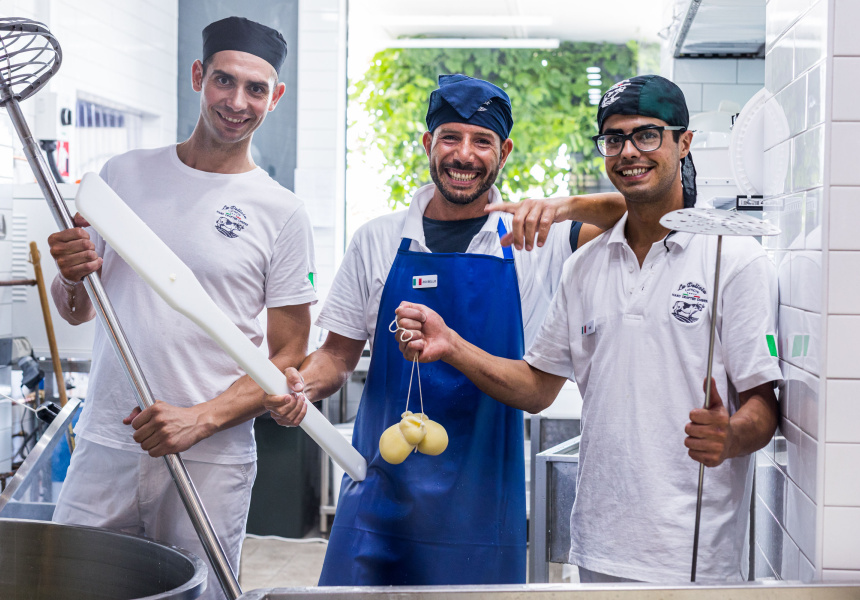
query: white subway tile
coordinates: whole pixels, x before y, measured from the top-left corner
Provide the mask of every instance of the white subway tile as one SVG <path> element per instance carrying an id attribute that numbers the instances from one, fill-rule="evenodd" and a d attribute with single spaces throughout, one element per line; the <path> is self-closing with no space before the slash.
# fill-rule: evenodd
<path id="1" fill-rule="evenodd" d="M 821 250 L 809 250 L 807 251 L 797 251 L 789 252 L 790 257 L 787 261 L 790 265 L 791 274 L 790 279 L 791 290 L 788 304 L 792 307 L 811 312 L 821 312 L 821 300 L 823 284 L 821 265 Z"/>
<path id="2" fill-rule="evenodd" d="M 767 236 L 762 239 L 763 246 L 770 250 L 789 250 L 802 248 L 804 243 L 804 229 L 803 225 L 804 209 L 804 194 L 795 194 L 777 200 L 767 201 L 763 211 L 763 218 L 779 227 L 781 231 L 777 236 Z M 765 163 L 768 160 L 766 152 Z"/>
<path id="3" fill-rule="evenodd" d="M 835 0 L 833 4 L 834 16 L 834 32 L 833 47 L 835 56 L 860 56 L 860 37 L 857 33 L 857 25 L 860 21 L 860 4 L 854 0 Z"/>
<path id="4" fill-rule="evenodd" d="M 790 479 L 787 483 L 786 511 L 785 526 L 789 534 L 806 557 L 815 556 L 816 528 L 816 504 L 799 489 Z"/>
<path id="5" fill-rule="evenodd" d="M 860 477 L 857 477 L 857 469 L 860 462 L 860 444 L 825 443 L 824 506 L 843 506 L 860 507 Z"/>
<path id="6" fill-rule="evenodd" d="M 860 569 L 860 508 L 846 507 L 833 507 L 825 506 L 823 524 L 823 554 L 822 569 Z"/>
<path id="7" fill-rule="evenodd" d="M 821 251 L 821 242 L 822 238 L 821 217 L 823 210 L 823 188 L 819 187 L 808 190 L 805 194 L 804 208 L 805 210 L 805 248 L 809 250 Z"/>
<path id="8" fill-rule="evenodd" d="M 802 369 L 791 368 L 791 378 L 788 388 L 788 396 L 789 404 L 787 414 L 789 419 L 814 440 L 821 439 L 821 434 L 819 430 L 819 391 L 820 383 L 819 378 Z"/>
<path id="9" fill-rule="evenodd" d="M 830 187 L 829 222 L 830 226 L 828 243 L 831 250 L 860 250 L 860 235 L 857 235 L 857 225 L 860 221 L 860 187 Z"/>
<path id="10" fill-rule="evenodd" d="M 807 127 L 812 127 L 823 122 L 824 116 L 824 108 L 825 98 L 824 94 L 825 86 L 825 75 L 826 63 L 822 63 L 810 71 L 807 76 L 808 80 L 807 91 L 808 89 L 807 110 Z"/>
<path id="11" fill-rule="evenodd" d="M 673 81 L 680 83 L 718 83 L 733 84 L 737 83 L 737 59 L 675 59 Z"/>
<path id="12" fill-rule="evenodd" d="M 833 314 L 841 314 L 856 315 L 860 314 L 860 267 L 860 251 L 835 251 L 829 253 L 828 298 L 828 313 Z"/>
<path id="13" fill-rule="evenodd" d="M 783 419 L 780 428 L 786 441 L 787 473 L 791 480 L 809 497 L 815 497 L 817 454 L 817 442 L 800 430 L 797 426 L 787 419 Z"/>
<path id="14" fill-rule="evenodd" d="M 824 170 L 824 153 L 825 149 L 824 142 L 824 126 L 818 126 L 799 135 L 793 140 L 792 167 L 792 191 L 799 191 L 821 186 L 823 182 Z"/>
<path id="15" fill-rule="evenodd" d="M 775 97 L 771 97 L 766 102 L 763 113 L 765 122 L 763 127 L 764 133 L 763 138 L 765 150 L 769 150 L 778 144 L 785 142 L 790 138 L 790 128 L 788 118 L 783 107 L 779 103 Z"/>
<path id="16" fill-rule="evenodd" d="M 765 86 L 770 92 L 775 93 L 782 89 L 794 79 L 794 36 L 793 32 L 789 32 L 774 44 L 773 48 L 769 51 L 766 58 L 765 79 Z"/>
<path id="17" fill-rule="evenodd" d="M 715 84 L 705 83 L 702 87 L 702 111 L 711 111 L 718 110 L 722 102 L 726 101 L 736 103 L 740 109 L 747 103 L 752 96 L 762 89 L 762 85 L 754 84 L 750 85 L 746 84 L 744 85 L 734 84 L 730 85 L 724 84 Z"/>
<path id="18" fill-rule="evenodd" d="M 785 306 L 779 306 L 779 313 L 778 349 L 780 358 L 796 367 L 803 368 L 804 363 L 805 327 L 803 311 Z"/>
<path id="19" fill-rule="evenodd" d="M 797 580 L 799 577 L 799 571 L 800 551 L 798 547 L 794 542 L 789 535 L 784 535 L 782 542 L 781 560 L 780 565 L 776 567 L 779 571 L 778 576 L 783 580 Z"/>
<path id="20" fill-rule="evenodd" d="M 800 19 L 794 28 L 795 48 L 794 73 L 796 77 L 818 63 L 825 57 L 826 47 L 827 21 L 827 14 L 828 2 L 821 0 Z"/>
<path id="21" fill-rule="evenodd" d="M 816 581 L 816 577 L 815 568 L 810 560 L 801 552 L 799 559 L 799 578 L 802 583 L 811 583 Z"/>
<path id="22" fill-rule="evenodd" d="M 678 84 L 684 95 L 689 113 L 697 113 L 702 111 L 702 84 L 698 83 L 684 83 L 682 82 Z"/>
<path id="23" fill-rule="evenodd" d="M 778 522 L 758 497 L 756 504 L 755 542 L 762 552 L 769 565 L 778 577 L 782 564 L 782 551 L 784 544 L 784 538 L 789 538 L 782 526 Z"/>
<path id="24" fill-rule="evenodd" d="M 805 130 L 807 126 L 806 120 L 807 114 L 807 77 L 804 75 L 794 81 L 774 96 L 775 101 L 778 103 L 785 117 L 788 127 L 788 136 L 791 137 Z"/>
<path id="25" fill-rule="evenodd" d="M 820 313 L 807 312 L 803 312 L 805 329 L 803 346 L 804 360 L 803 367 L 806 371 L 815 376 L 820 376 L 821 372 L 822 348 L 821 350 L 822 316 Z"/>
<path id="26" fill-rule="evenodd" d="M 860 57 L 838 57 L 833 59 L 833 121 L 860 121 L 860 104 L 857 100 L 860 96 Z"/>
<path id="27" fill-rule="evenodd" d="M 765 151 L 763 163 L 764 179 L 763 185 L 765 198 L 769 199 L 781 196 L 791 191 L 791 139 L 777 145 Z"/>
<path id="28" fill-rule="evenodd" d="M 855 340 L 860 339 L 860 316 L 845 316 L 837 315 L 827 317 L 828 340 L 826 353 L 827 361 L 827 378 L 833 378 L 860 379 L 860 361 L 856 360 L 857 345 Z"/>
<path id="29" fill-rule="evenodd" d="M 742 84 L 756 84 L 760 87 L 764 87 L 765 73 L 765 59 L 739 59 L 737 62 L 738 66 L 737 79 L 737 83 Z"/>
<path id="30" fill-rule="evenodd" d="M 830 156 L 830 162 L 831 186 L 843 186 L 860 185 L 860 169 L 857 169 L 852 156 L 856 141 L 860 135 L 860 123 L 834 122 L 831 127 Z"/>
<path id="31" fill-rule="evenodd" d="M 786 488 L 786 477 L 784 472 L 769 458 L 760 451 L 756 457 L 756 491 L 758 498 L 777 521 L 783 523 L 785 516 Z"/>
<path id="32" fill-rule="evenodd" d="M 827 442 L 860 443 L 860 390 L 860 380 L 839 380 L 829 379 L 827 383 L 826 408 L 826 429 L 825 438 Z"/>
<path id="33" fill-rule="evenodd" d="M 822 581 L 832 583 L 845 583 L 860 582 L 860 569 L 856 570 L 848 570 L 824 569 L 822 572 Z"/>

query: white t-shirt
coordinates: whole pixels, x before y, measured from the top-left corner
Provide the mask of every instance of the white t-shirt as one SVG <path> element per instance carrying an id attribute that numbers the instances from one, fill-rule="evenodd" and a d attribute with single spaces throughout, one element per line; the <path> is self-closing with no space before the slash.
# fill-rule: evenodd
<path id="1" fill-rule="evenodd" d="M 691 565 L 699 464 L 690 459 L 683 441 L 690 411 L 703 405 L 709 341 L 710 312 L 716 256 L 716 237 L 677 233 L 653 245 L 641 267 L 625 238 L 626 214 L 615 227 L 581 248 L 565 267 L 561 285 L 537 339 L 524 358 L 528 363 L 545 372 L 576 379 L 583 395 L 582 436 L 576 498 L 572 514 L 570 562 L 594 571 L 639 580 L 666 583 L 688 581 Z M 781 379 L 777 358 L 770 355 L 766 336 L 776 334 L 777 289 L 774 268 L 760 245 L 750 238 L 724 237 L 713 375 L 731 414 L 738 408 L 736 392 Z M 750 494 L 751 456 L 728 460 L 705 473 L 697 581 L 738 580 Z"/>
<path id="2" fill-rule="evenodd" d="M 355 233 L 316 323 L 319 327 L 351 339 L 373 341 L 382 291 L 402 238 L 413 239 L 409 250 L 417 252 L 431 252 L 424 244 L 423 214 L 433 195 L 435 186 L 431 184 L 419 189 L 413 197 L 408 210 L 400 211 L 374 219 L 363 226 Z M 571 222 L 552 225 L 545 246 L 529 251 L 518 251 L 512 247 L 519 285 L 523 317 L 526 349 L 534 338 L 557 288 L 564 262 L 571 255 L 570 236 Z M 492 212 L 484 225 L 469 245 L 467 252 L 502 257 L 503 253 L 497 228 L 500 217 L 508 231 L 512 230 L 512 215 L 501 212 Z M 490 203 L 502 202 L 498 189 L 493 185 L 489 198 Z M 383 318 L 386 324 L 394 320 L 395 314 Z"/>
<path id="3" fill-rule="evenodd" d="M 314 272 L 312 227 L 301 201 L 258 168 L 242 174 L 214 174 L 190 168 L 179 160 L 174 146 L 157 149 L 132 151 L 109 160 L 100 175 L 147 225 L 188 265 L 212 299 L 255 344 L 260 345 L 264 333 L 257 318 L 263 309 L 316 302 L 316 296 L 308 274 Z M 245 372 L 191 320 L 175 311 L 140 278 L 93 229 L 88 230 L 99 255 L 104 258 L 101 279 L 155 398 L 177 406 L 190 407 L 216 397 Z M 119 449 L 142 453 L 140 446 L 132 440 L 133 428 L 121 422 L 137 405 L 133 391 L 101 326 L 96 328 L 87 402 L 76 430 L 84 439 Z M 257 457 L 251 420 L 209 437 L 182 454 L 189 459 L 222 464 L 244 464 Z"/>

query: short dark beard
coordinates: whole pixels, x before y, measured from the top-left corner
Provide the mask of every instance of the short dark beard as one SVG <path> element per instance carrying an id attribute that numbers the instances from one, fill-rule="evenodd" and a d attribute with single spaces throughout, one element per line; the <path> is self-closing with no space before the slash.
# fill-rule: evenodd
<path id="1" fill-rule="evenodd" d="M 624 195 L 626 201 L 636 204 L 644 204 L 664 201 L 671 193 L 675 178 L 666 178 L 665 184 L 656 189 L 640 192 L 627 190 Z M 678 164 L 678 170 L 680 170 L 680 161 Z M 676 177 L 678 173 L 676 170 Z"/>
<path id="2" fill-rule="evenodd" d="M 448 202 L 458 205 L 467 205 L 473 202 L 489 190 L 494 184 L 499 172 L 498 164 L 493 171 L 487 173 L 484 177 L 484 181 L 477 191 L 470 195 L 466 196 L 456 194 L 444 186 L 434 162 L 432 160 L 429 165 L 431 178 L 437 189 Z M 469 170 L 469 165 L 465 165 L 457 160 L 452 163 L 442 165 L 442 168 L 453 168 L 463 170 Z"/>

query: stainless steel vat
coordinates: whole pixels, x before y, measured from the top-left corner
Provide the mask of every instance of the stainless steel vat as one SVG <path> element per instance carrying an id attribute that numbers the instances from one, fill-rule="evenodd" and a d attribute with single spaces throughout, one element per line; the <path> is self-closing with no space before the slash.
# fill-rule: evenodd
<path id="1" fill-rule="evenodd" d="M 544 584 L 489 586 L 366 587 L 291 588 L 255 590 L 243 594 L 239 600 L 408 600 L 728 600 L 855 600 L 860 594 L 860 584 L 796 585 L 779 583 L 708 586 L 692 584 L 669 588 L 646 584 L 580 585 L 572 584 Z"/>
<path id="2" fill-rule="evenodd" d="M 101 529 L 13 519 L 0 519 L 0 597 L 4 600 L 73 600 L 196 599 L 204 589 L 208 569 L 201 559 L 185 551 L 142 538 Z"/>

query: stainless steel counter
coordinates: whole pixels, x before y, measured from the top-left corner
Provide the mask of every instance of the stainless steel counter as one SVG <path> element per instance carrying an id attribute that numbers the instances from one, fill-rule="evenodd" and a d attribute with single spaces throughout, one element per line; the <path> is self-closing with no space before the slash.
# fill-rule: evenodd
<path id="1" fill-rule="evenodd" d="M 796 585 L 780 582 L 707 587 L 694 585 L 669 588 L 640 584 L 624 584 L 583 586 L 576 584 L 541 584 L 493 586 L 366 587 L 288 588 L 250 591 L 241 596 L 239 600 L 321 600 L 325 598 L 354 598 L 362 600 L 390 599 L 397 600 L 650 600 L 855 600 L 860 598 L 860 583 L 832 585 Z"/>

